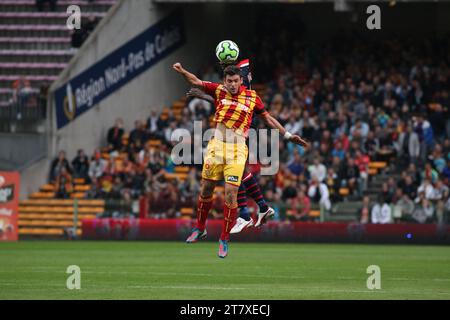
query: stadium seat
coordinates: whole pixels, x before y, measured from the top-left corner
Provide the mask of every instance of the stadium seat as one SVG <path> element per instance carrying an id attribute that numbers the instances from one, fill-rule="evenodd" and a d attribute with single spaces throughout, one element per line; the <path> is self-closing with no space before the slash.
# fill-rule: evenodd
<path id="1" fill-rule="evenodd" d="M 50 192 L 55 191 L 55 186 L 52 184 L 44 184 L 46 185 L 42 185 L 40 189 L 43 192 Z"/>
<path id="2" fill-rule="evenodd" d="M 317 218 L 321 216 L 320 211 L 321 210 L 310 210 L 309 215 L 311 217 Z"/>
<path id="3" fill-rule="evenodd" d="M 188 173 L 190 169 L 188 166 L 176 166 L 175 168 L 175 172 L 178 173 Z"/>
<path id="4" fill-rule="evenodd" d="M 339 192 L 340 195 L 345 197 L 349 195 L 349 189 L 347 188 L 341 188 L 340 187 Z"/>
<path id="5" fill-rule="evenodd" d="M 150 140 L 149 139 L 148 144 L 153 147 L 157 146 L 160 146 L 162 143 L 162 141 L 160 140 Z"/>
<path id="6" fill-rule="evenodd" d="M 80 185 L 85 184 L 85 179 L 83 178 L 75 178 L 74 181 L 75 184 L 79 184 Z"/>
<path id="7" fill-rule="evenodd" d="M 192 208 L 181 208 L 180 213 L 181 211 L 182 216 L 187 216 L 191 217 L 193 215 L 194 211 L 194 209 Z"/>
<path id="8" fill-rule="evenodd" d="M 35 199 L 48 199 L 56 197 L 54 192 L 35 192 L 30 195 L 30 198 Z"/>
<path id="9" fill-rule="evenodd" d="M 80 191 L 85 192 L 89 190 L 90 189 L 90 185 L 75 185 L 74 188 L 75 191 Z"/>
<path id="10" fill-rule="evenodd" d="M 165 173 L 166 180 L 167 179 L 177 179 L 181 181 L 183 181 L 187 178 L 187 174 L 185 173 L 178 173 L 174 172 L 176 173 Z"/>
<path id="11" fill-rule="evenodd" d="M 183 101 L 178 101 L 174 103 L 173 102 L 172 108 L 175 109 L 183 109 L 185 106 L 185 102 Z"/>
<path id="12" fill-rule="evenodd" d="M 374 169 L 384 169 L 387 165 L 387 163 L 385 162 L 370 162 L 369 164 L 369 168 Z"/>
<path id="13" fill-rule="evenodd" d="M 109 160 L 110 158 L 110 154 L 106 152 L 103 152 L 101 155 L 102 158 L 106 160 Z"/>

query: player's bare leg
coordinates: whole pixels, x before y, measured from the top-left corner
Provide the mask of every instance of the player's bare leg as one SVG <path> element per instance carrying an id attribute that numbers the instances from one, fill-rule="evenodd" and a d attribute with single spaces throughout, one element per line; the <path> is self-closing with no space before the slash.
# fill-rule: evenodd
<path id="1" fill-rule="evenodd" d="M 201 187 L 200 194 L 198 199 L 197 208 L 197 226 L 193 229 L 191 234 L 186 241 L 188 243 L 193 243 L 206 238 L 207 234 L 206 227 L 206 223 L 207 217 L 212 205 L 212 198 L 215 186 L 217 182 L 212 180 L 201 179 Z"/>

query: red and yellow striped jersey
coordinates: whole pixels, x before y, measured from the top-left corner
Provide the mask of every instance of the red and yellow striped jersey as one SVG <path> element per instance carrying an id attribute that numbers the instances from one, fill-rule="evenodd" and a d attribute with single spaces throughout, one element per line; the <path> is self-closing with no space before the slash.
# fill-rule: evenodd
<path id="1" fill-rule="evenodd" d="M 247 137 L 249 128 L 252 121 L 253 113 L 262 114 L 266 111 L 260 98 L 254 90 L 249 90 L 242 86 L 241 87 L 238 94 L 233 95 L 221 84 L 204 81 L 202 88 L 204 92 L 214 97 L 216 110 L 214 121 L 218 123 L 223 123 L 228 128 L 233 129 L 236 133 Z"/>

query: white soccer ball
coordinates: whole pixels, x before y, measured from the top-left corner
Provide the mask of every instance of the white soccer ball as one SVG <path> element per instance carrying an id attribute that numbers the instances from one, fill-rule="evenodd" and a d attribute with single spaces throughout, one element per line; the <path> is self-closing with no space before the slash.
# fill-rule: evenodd
<path id="1" fill-rule="evenodd" d="M 223 40 L 217 45 L 216 50 L 216 56 L 220 62 L 233 62 L 237 60 L 239 56 L 239 48 L 236 43 L 230 40 Z"/>

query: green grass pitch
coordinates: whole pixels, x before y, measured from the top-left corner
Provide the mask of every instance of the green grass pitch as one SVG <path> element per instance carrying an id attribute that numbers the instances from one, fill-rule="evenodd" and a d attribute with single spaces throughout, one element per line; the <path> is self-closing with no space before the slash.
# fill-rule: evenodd
<path id="1" fill-rule="evenodd" d="M 232 299 L 444 299 L 450 299 L 450 246 L 319 244 L 230 243 L 230 255 L 225 259 L 219 259 L 216 254 L 218 245 L 214 241 L 188 245 L 180 242 L 97 242 L 22 241 L 15 243 L 0 243 L 0 299 Z M 66 281 L 69 275 L 65 271 L 69 265 L 78 265 L 81 270 L 81 290 L 70 290 L 66 288 Z M 365 271 L 369 265 L 378 265 L 381 269 L 381 290 L 367 290 L 366 282 L 369 275 Z"/>

